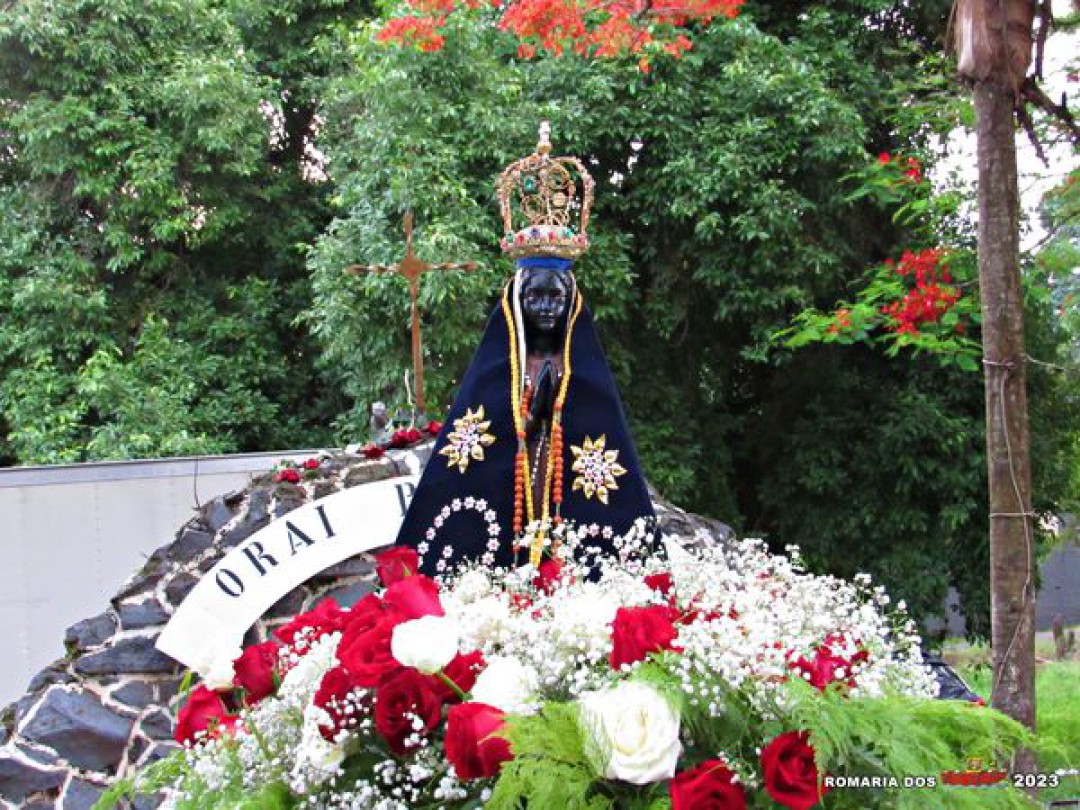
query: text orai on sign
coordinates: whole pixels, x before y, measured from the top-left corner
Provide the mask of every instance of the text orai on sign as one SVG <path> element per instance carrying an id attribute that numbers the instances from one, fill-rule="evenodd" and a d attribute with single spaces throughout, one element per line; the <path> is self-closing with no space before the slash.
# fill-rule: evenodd
<path id="1" fill-rule="evenodd" d="M 316 574 L 355 554 L 394 544 L 418 478 L 409 475 L 349 488 L 294 510 L 250 536 L 207 572 L 178 608 L 155 643 L 158 649 L 192 669 L 201 670 L 213 659 L 238 652 L 245 633 L 281 598 Z"/>

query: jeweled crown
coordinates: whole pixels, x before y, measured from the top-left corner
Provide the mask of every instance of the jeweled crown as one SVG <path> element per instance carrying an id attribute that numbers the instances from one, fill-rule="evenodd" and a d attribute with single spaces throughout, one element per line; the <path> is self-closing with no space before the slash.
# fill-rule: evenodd
<path id="1" fill-rule="evenodd" d="M 538 146 L 533 154 L 509 165 L 499 177 L 497 189 L 504 226 L 504 235 L 500 242 L 503 251 L 512 259 L 545 256 L 575 259 L 590 247 L 587 231 L 595 184 L 593 179 L 580 160 L 573 157 L 551 157 L 550 124 L 543 122 L 540 128 Z M 579 182 L 581 187 L 580 199 L 577 192 Z"/>

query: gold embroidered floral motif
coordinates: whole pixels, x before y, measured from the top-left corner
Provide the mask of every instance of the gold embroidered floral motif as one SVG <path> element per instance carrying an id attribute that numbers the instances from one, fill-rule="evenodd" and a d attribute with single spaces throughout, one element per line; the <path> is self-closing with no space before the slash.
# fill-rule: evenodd
<path id="1" fill-rule="evenodd" d="M 600 502 L 607 504 L 610 491 L 619 489 L 615 477 L 625 475 L 626 469 L 617 462 L 619 450 L 606 450 L 606 435 L 601 435 L 595 441 L 586 436 L 582 447 L 570 446 L 575 459 L 572 466 L 572 471 L 580 474 L 573 480 L 572 491 L 582 490 L 587 498 L 591 499 L 595 493 Z"/>
<path id="2" fill-rule="evenodd" d="M 456 466 L 461 474 L 465 473 L 471 461 L 483 461 L 485 457 L 484 448 L 495 442 L 496 438 L 488 432 L 491 420 L 486 420 L 482 404 L 475 412 L 468 408 L 466 414 L 461 418 L 454 420 L 454 430 L 447 435 L 447 444 L 438 453 L 448 457 L 448 467 Z"/>

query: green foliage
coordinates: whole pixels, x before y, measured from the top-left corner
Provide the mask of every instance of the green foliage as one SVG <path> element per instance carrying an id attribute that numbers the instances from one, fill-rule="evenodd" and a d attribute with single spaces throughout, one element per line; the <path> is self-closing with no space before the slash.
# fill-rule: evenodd
<path id="1" fill-rule="evenodd" d="M 927 353 L 942 364 L 954 364 L 966 371 L 978 371 L 982 345 L 966 334 L 980 322 L 975 251 L 945 244 L 948 220 L 955 218 L 963 197 L 955 192 L 936 193 L 922 175 L 921 162 L 913 156 L 903 157 L 883 153 L 875 160 L 868 160 L 866 166 L 842 179 L 848 201 L 869 203 L 893 212 L 892 220 L 907 227 L 910 243 L 898 262 L 891 258 L 866 272 L 864 280 L 851 299 L 838 301 L 831 313 L 812 307 L 797 313 L 792 326 L 777 333 L 776 338 L 793 350 L 816 343 L 838 343 L 846 345 L 861 342 L 884 347 L 886 356 Z M 915 250 L 921 243 L 927 243 L 923 250 Z"/>
<path id="2" fill-rule="evenodd" d="M 269 10 L 255 15 L 251 4 L 157 0 L 147 3 L 81 0 L 59 4 L 13 3 L 0 22 L 0 76 L 6 101 L 0 108 L 0 441 L 0 459 L 12 464 L 230 451 L 320 444 L 330 439 L 320 423 L 339 407 L 336 396 L 315 383 L 310 338 L 292 323 L 309 296 L 300 246 L 311 240 L 325 221 L 324 186 L 314 181 L 312 159 L 305 151 L 315 129 L 313 95 L 341 29 L 341 3 L 294 3 L 289 10 L 276 6 L 291 35 L 282 43 Z"/>
<path id="3" fill-rule="evenodd" d="M 409 367 L 408 296 L 399 277 L 345 275 L 348 264 L 395 261 L 402 255 L 401 216 L 416 211 L 418 255 L 433 261 L 479 260 L 477 272 L 431 273 L 421 287 L 429 397 L 434 417 L 448 404 L 509 267 L 494 248 L 500 232 L 491 188 L 500 168 L 531 149 L 539 120 L 551 119 L 558 150 L 586 157 L 599 184 L 590 251 L 577 270 L 622 391 L 648 477 L 669 499 L 782 545 L 796 541 L 813 564 L 843 574 L 866 568 L 919 615 L 937 610 L 948 583 L 962 587 L 970 628 L 986 627 L 982 387 L 977 378 L 917 357 L 892 359 L 842 339 L 793 350 L 772 340 L 798 313 L 855 300 L 869 267 L 935 240 L 910 238 L 919 216 L 940 223 L 940 241 L 970 249 L 970 222 L 914 207 L 896 219 L 896 199 L 854 197 L 841 179 L 864 169 L 881 150 L 933 159 L 931 137 L 965 118 L 969 109 L 940 58 L 950 3 L 897 4 L 888 0 L 752 3 L 738 21 L 701 31 L 683 59 L 657 61 L 647 76 L 630 60 L 539 59 L 522 63 L 496 31 L 463 18 L 437 55 L 380 46 L 371 37 L 374 5 L 333 0 L 82 1 L 44 4 L 18 0 L 0 22 L 0 463 L 29 463 L 314 445 L 359 438 L 372 400 L 404 405 L 403 376 Z M 1061 374 L 1031 370 L 1035 474 L 1039 510 L 1057 510 L 1071 492 L 1077 403 Z M 1032 355 L 1053 359 L 1066 335 L 1045 323 L 1051 302 L 1031 296 Z"/>
<path id="4" fill-rule="evenodd" d="M 548 703 L 535 715 L 509 718 L 506 735 L 511 741 L 514 758 L 503 765 L 490 799 L 485 806 L 494 810 L 514 810 L 523 806 L 566 808 L 570 810 L 609 810 L 615 806 L 611 797 L 598 792 L 594 784 L 598 778 L 579 725 L 577 707 L 573 704 Z"/>
<path id="5" fill-rule="evenodd" d="M 299 805 L 285 783 L 272 781 L 253 789 L 245 785 L 239 758 L 235 756 L 225 765 L 226 777 L 223 787 L 210 787 L 187 766 L 184 751 L 179 750 L 143 769 L 134 777 L 117 781 L 105 791 L 94 805 L 94 810 L 111 810 L 124 800 L 134 801 L 140 796 L 150 796 L 168 787 L 182 786 L 183 796 L 176 801 L 176 810 L 291 810 Z"/>
<path id="6" fill-rule="evenodd" d="M 143 795 L 151 795 L 172 785 L 184 774 L 184 760 L 182 752 L 177 751 L 164 758 L 152 763 L 141 770 L 136 776 L 116 780 L 102 795 L 94 805 L 94 810 L 110 810 L 124 800 L 132 801 Z"/>
<path id="7" fill-rule="evenodd" d="M 800 679 L 792 679 L 780 692 L 783 707 L 771 712 L 785 721 L 768 721 L 765 726 L 729 722 L 729 715 L 761 717 L 761 708 L 752 709 L 738 690 L 728 690 L 714 701 L 722 709 L 715 711 L 678 700 L 690 760 L 719 752 L 738 761 L 758 763 L 760 740 L 794 729 L 807 731 L 821 772 L 841 776 L 896 777 L 902 786 L 904 777 L 933 777 L 936 785 L 923 788 L 847 788 L 829 793 L 821 806 L 837 809 L 958 808 L 1032 808 L 1033 802 L 1009 784 L 988 792 L 941 785 L 941 772 L 965 769 L 974 758 L 991 768 L 1006 763 L 1010 751 L 1037 745 L 1030 731 L 997 711 L 963 702 L 920 699 L 900 696 L 852 697 L 837 688 L 821 692 Z M 510 718 L 507 733 L 516 756 L 503 766 L 488 806 L 510 810 L 526 806 L 588 808 L 662 807 L 667 791 L 623 791 L 618 783 L 604 780 L 581 732 L 574 704 L 548 703 L 538 715 Z M 667 693 L 679 693 L 678 675 L 666 670 L 660 659 L 634 675 Z M 759 789 L 749 791 L 748 799 L 753 807 L 775 807 Z"/>
<path id="8" fill-rule="evenodd" d="M 447 405 L 509 268 L 494 247 L 501 230 L 491 189 L 501 167 L 531 150 L 538 121 L 551 119 L 557 151 L 587 157 L 598 184 L 590 251 L 578 265 L 579 280 L 598 322 L 648 476 L 667 498 L 781 545 L 798 542 L 813 565 L 845 575 L 867 569 L 919 615 L 938 611 L 948 584 L 960 586 L 974 633 L 988 625 L 981 380 L 922 357 L 888 357 L 842 341 L 793 351 L 772 341 L 797 313 L 853 298 L 869 269 L 907 249 L 936 243 L 923 236 L 913 245 L 911 222 L 933 216 L 941 239 L 961 249 L 970 248 L 970 224 L 943 211 L 912 211 L 897 220 L 895 199 L 855 199 L 843 178 L 865 169 L 881 151 L 918 153 L 931 132 L 905 116 L 910 105 L 949 105 L 939 127 L 961 115 L 964 105 L 924 49 L 941 45 L 949 3 L 919 4 L 918 10 L 868 0 L 841 4 L 755 3 L 740 20 L 701 32 L 683 59 L 660 62 L 644 77 L 631 61 L 517 60 L 494 31 L 462 21 L 436 55 L 375 45 L 363 31 L 349 45 L 355 70 L 331 82 L 324 135 L 336 216 L 308 255 L 315 300 L 307 319 L 323 347 L 322 368 L 356 404 L 340 425 L 354 424 L 374 399 L 403 405 L 402 373 L 408 368 L 407 295 L 401 279 L 379 276 L 342 280 L 344 265 L 395 260 L 402 254 L 401 217 L 410 208 L 417 214 L 417 252 L 429 261 L 480 261 L 480 272 L 430 274 L 421 285 L 429 402 L 436 412 Z M 1041 509 L 1053 510 L 1068 492 L 1061 451 L 1035 458 Z M 1069 448 L 1065 419 L 1038 423 L 1036 442 Z M 972 344 L 949 337 L 967 366 Z M 1050 384 L 1039 394 L 1060 403 Z"/>
<path id="9" fill-rule="evenodd" d="M 960 701 L 924 700 L 898 696 L 878 698 L 852 698 L 832 689 L 820 692 L 797 678 L 789 684 L 790 714 L 794 726 L 807 731 L 819 765 L 837 775 L 931 776 L 939 780 L 944 770 L 964 770 L 972 759 L 980 760 L 986 767 L 1005 766 L 1009 760 L 1001 760 L 1003 753 L 1036 744 L 1033 736 L 1024 727 L 997 711 Z M 939 785 L 931 789 L 901 789 L 846 790 L 827 806 L 910 808 L 978 809 L 983 808 L 1034 808 L 1034 803 L 1010 785 L 990 791 Z"/>
<path id="10" fill-rule="evenodd" d="M 1060 661 L 1041 664 L 1036 674 L 1036 726 L 1039 742 L 1038 760 L 1040 772 L 1047 773 L 1060 769 L 1074 769 L 1080 766 L 1080 708 L 1076 701 L 1076 686 L 1080 673 L 1080 661 Z M 982 665 L 962 673 L 973 689 L 987 700 L 991 697 L 993 672 L 989 666 Z M 1078 776 L 1064 777 L 1059 787 L 1040 791 L 1039 798 L 1045 801 L 1075 797 L 1077 792 Z"/>

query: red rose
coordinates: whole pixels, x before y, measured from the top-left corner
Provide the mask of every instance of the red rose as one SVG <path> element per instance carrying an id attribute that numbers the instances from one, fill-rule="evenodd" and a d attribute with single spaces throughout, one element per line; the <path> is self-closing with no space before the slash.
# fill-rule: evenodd
<path id="1" fill-rule="evenodd" d="M 342 629 L 346 615 L 331 597 L 319 603 L 314 609 L 297 615 L 290 622 L 276 630 L 274 635 L 285 644 L 296 647 L 301 651 L 321 636 Z"/>
<path id="2" fill-rule="evenodd" d="M 837 677 L 837 670 L 844 669 L 847 676 L 847 661 L 841 657 L 835 656 L 825 647 L 819 647 L 815 652 L 813 660 L 809 661 L 804 657 L 800 657 L 791 663 L 791 667 L 799 672 L 811 685 L 820 690 L 824 690 L 829 684 L 842 679 Z"/>
<path id="3" fill-rule="evenodd" d="M 299 472 L 294 468 L 289 467 L 278 472 L 274 479 L 278 483 L 283 482 L 294 483 L 299 483 L 301 479 Z"/>
<path id="4" fill-rule="evenodd" d="M 673 589 L 673 582 L 670 573 L 664 572 L 657 574 L 649 575 L 644 578 L 645 584 L 651 589 L 658 592 L 665 597 L 669 597 Z"/>
<path id="5" fill-rule="evenodd" d="M 480 651 L 474 651 L 466 654 L 459 653 L 443 670 L 443 674 L 463 692 L 468 693 L 474 686 L 479 673 L 487 665 Z M 460 695 L 436 675 L 432 676 L 435 682 L 435 689 L 445 703 L 455 703 L 461 700 Z"/>
<path id="6" fill-rule="evenodd" d="M 370 629 L 385 619 L 389 615 L 396 615 L 385 604 L 379 596 L 369 593 L 360 599 L 345 615 L 342 629 L 343 633 L 355 633 Z"/>
<path id="7" fill-rule="evenodd" d="M 513 758 L 509 741 L 498 733 L 504 726 L 504 712 L 487 704 L 471 702 L 452 706 L 448 711 L 445 741 L 445 750 L 448 761 L 452 764 L 458 777 L 462 779 L 490 778 L 498 775 L 502 763 Z"/>
<path id="8" fill-rule="evenodd" d="M 404 448 L 423 440 L 423 435 L 419 429 L 413 427 L 396 430 L 392 435 L 389 443 L 391 448 Z"/>
<path id="9" fill-rule="evenodd" d="M 221 695 L 201 684 L 189 694 L 186 702 L 179 712 L 173 736 L 178 743 L 194 742 L 197 732 L 205 732 L 208 737 L 215 737 L 224 729 L 232 729 L 239 717 L 229 714 Z"/>
<path id="10" fill-rule="evenodd" d="M 746 806 L 744 788 L 733 781 L 734 775 L 723 760 L 706 760 L 691 769 L 677 773 L 668 786 L 672 804 L 672 810 L 745 810 Z"/>
<path id="11" fill-rule="evenodd" d="M 381 553 L 375 557 L 376 570 L 380 580 L 384 586 L 389 586 L 418 572 L 419 568 L 419 557 L 415 549 L 407 546 L 397 546 Z"/>
<path id="12" fill-rule="evenodd" d="M 321 464 L 320 460 L 317 458 L 309 458 L 304 461 L 302 465 L 303 469 L 308 470 L 316 470 L 320 468 Z"/>
<path id="13" fill-rule="evenodd" d="M 814 749 L 807 743 L 808 735 L 805 731 L 788 731 L 774 738 L 761 753 L 762 772 L 766 791 L 778 803 L 792 810 L 807 810 L 815 805 L 827 791 L 823 785 L 819 788 L 819 772 L 814 760 Z"/>
<path id="14" fill-rule="evenodd" d="M 558 584 L 562 576 L 564 565 L 561 559 L 553 558 L 547 558 L 540 563 L 537 573 L 533 579 L 532 584 L 538 590 L 546 594 L 551 594 Z"/>
<path id="15" fill-rule="evenodd" d="M 444 616 L 445 612 L 440 602 L 437 584 L 427 576 L 415 575 L 398 581 L 390 585 L 384 595 L 384 604 L 401 614 L 405 620 L 416 619 L 427 615 Z"/>
<path id="16" fill-rule="evenodd" d="M 359 719 L 355 709 L 349 710 L 348 703 L 349 695 L 359 686 L 343 667 L 339 666 L 326 671 L 313 699 L 315 705 L 327 712 L 331 719 L 331 725 L 319 724 L 319 731 L 328 742 L 333 742 L 340 731 L 354 727 Z"/>
<path id="17" fill-rule="evenodd" d="M 443 427 L 443 423 L 439 421 L 433 420 L 426 425 L 425 431 L 431 436 L 437 436 L 441 431 Z"/>
<path id="18" fill-rule="evenodd" d="M 400 622 L 400 617 L 388 613 L 371 626 L 365 626 L 359 622 L 349 625 L 344 632 L 336 652 L 337 657 L 357 685 L 370 688 L 376 686 L 382 679 L 402 669 L 401 664 L 392 656 L 391 643 L 393 630 Z"/>
<path id="19" fill-rule="evenodd" d="M 613 649 L 609 655 L 609 664 L 616 670 L 625 664 L 631 664 L 645 659 L 650 653 L 675 649 L 673 642 L 678 634 L 673 623 L 671 609 L 667 606 L 649 606 L 645 607 L 619 608 L 615 617 L 612 628 Z"/>
<path id="20" fill-rule="evenodd" d="M 510 604 L 513 609 L 520 613 L 522 613 L 531 608 L 533 603 L 531 598 L 524 594 L 519 593 L 515 593 L 510 595 Z"/>
<path id="21" fill-rule="evenodd" d="M 234 684 L 245 691 L 245 701 L 252 706 L 275 692 L 277 685 L 277 670 L 279 643 L 272 640 L 247 647 L 241 655 L 234 662 Z"/>
<path id="22" fill-rule="evenodd" d="M 864 663 L 868 658 L 868 653 L 861 649 L 849 658 L 834 652 L 833 645 L 844 645 L 844 639 L 842 635 L 831 634 L 815 649 L 813 661 L 801 656 L 791 662 L 790 666 L 812 685 L 822 691 L 830 684 L 838 682 L 845 683 L 850 686 L 854 686 L 853 670 L 856 665 Z"/>
<path id="23" fill-rule="evenodd" d="M 372 459 L 372 460 L 382 458 L 385 454 L 385 450 L 374 443 L 369 443 L 361 451 L 365 458 Z"/>
<path id="24" fill-rule="evenodd" d="M 402 668 L 381 680 L 375 694 L 374 722 L 376 730 L 387 742 L 391 751 L 400 756 L 417 746 L 414 736 L 424 736 L 437 726 L 441 718 L 443 704 L 436 692 L 429 677 L 412 668 Z M 413 723 L 417 718 L 421 724 L 418 730 Z"/>

